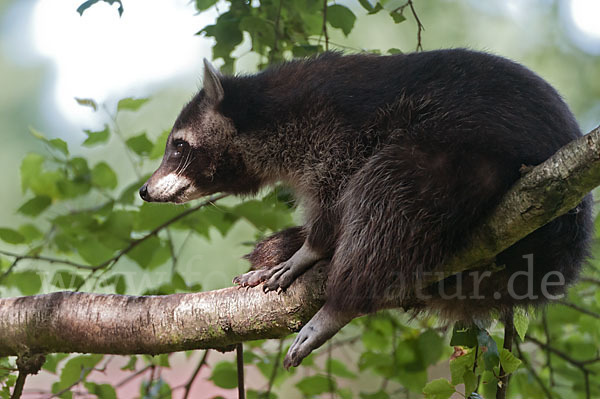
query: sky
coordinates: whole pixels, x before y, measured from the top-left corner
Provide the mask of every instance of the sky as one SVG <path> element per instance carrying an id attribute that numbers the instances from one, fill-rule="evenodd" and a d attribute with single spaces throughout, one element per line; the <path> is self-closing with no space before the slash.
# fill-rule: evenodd
<path id="1" fill-rule="evenodd" d="M 215 9 L 199 14 L 195 11 L 193 2 L 186 0 L 125 0 L 125 12 L 120 18 L 116 6 L 100 2 L 79 15 L 75 10 L 84 0 L 36 0 L 15 2 L 12 9 L 5 16 L 3 36 L 8 36 L 8 49 L 15 59 L 25 63 L 35 60 L 52 63 L 53 76 L 49 78 L 45 111 L 49 119 L 55 118 L 57 112 L 63 121 L 77 125 L 94 118 L 88 109 L 78 106 L 74 98 L 92 98 L 99 102 L 108 101 L 131 95 L 145 96 L 171 81 L 200 75 L 202 58 L 210 58 L 212 41 L 194 34 L 203 27 L 213 22 L 217 14 Z M 567 30 L 577 45 L 591 53 L 600 53 L 600 0 L 567 0 L 560 2 Z M 526 2 L 530 7 L 533 0 L 511 0 L 502 4 L 510 10 L 523 10 Z"/>

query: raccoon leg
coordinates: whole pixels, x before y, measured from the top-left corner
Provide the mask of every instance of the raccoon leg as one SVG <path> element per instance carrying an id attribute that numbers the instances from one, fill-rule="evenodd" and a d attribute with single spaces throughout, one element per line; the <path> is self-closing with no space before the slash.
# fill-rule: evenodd
<path id="1" fill-rule="evenodd" d="M 245 287 L 254 287 L 267 280 L 272 274 L 268 273 L 270 269 L 290 259 L 301 247 L 305 240 L 306 235 L 302 226 L 296 226 L 276 233 L 269 236 L 258 243 L 250 254 L 243 257 L 251 262 L 251 271 L 242 275 L 238 276 L 233 279 L 233 283 Z"/>
<path id="2" fill-rule="evenodd" d="M 321 254 L 312 249 L 309 245 L 307 241 L 305 241 L 301 248 L 288 260 L 267 271 L 268 279 L 263 286 L 263 290 L 267 292 L 271 291 L 284 290 L 289 287 L 294 280 L 312 266 L 319 260 L 323 258 Z"/>
<path id="3" fill-rule="evenodd" d="M 319 347 L 339 331 L 344 326 L 356 316 L 349 314 L 340 312 L 325 304 L 300 331 L 291 346 L 284 360 L 284 366 L 286 369 L 298 366 L 304 358 L 310 354 L 315 349 Z"/>

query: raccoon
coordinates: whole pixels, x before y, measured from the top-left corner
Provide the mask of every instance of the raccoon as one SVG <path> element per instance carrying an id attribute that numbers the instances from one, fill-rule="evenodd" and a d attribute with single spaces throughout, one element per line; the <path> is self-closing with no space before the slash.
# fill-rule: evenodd
<path id="1" fill-rule="evenodd" d="M 249 258 L 258 268 L 233 280 L 241 286 L 261 286 L 266 291 L 286 290 L 296 278 L 320 260 L 329 259 L 326 303 L 300 331 L 284 360 L 285 367 L 294 366 L 356 316 L 407 303 L 414 313 L 433 312 L 448 320 L 468 320 L 502 314 L 516 306 L 538 305 L 562 294 L 575 279 L 587 255 L 592 228 L 590 195 L 572 211 L 552 221 L 499 254 L 495 260 L 502 270 L 458 273 L 416 296 L 415 291 L 426 274 L 435 272 L 455 253 L 468 244 L 470 232 L 484 219 L 519 176 L 522 165 L 538 165 L 567 143 L 581 136 L 576 120 L 557 92 L 539 76 L 517 63 L 495 55 L 462 49 L 452 49 L 386 56 L 329 52 L 312 58 L 293 60 L 248 76 L 223 76 L 204 60 L 204 88 L 183 108 L 172 129 L 161 165 L 139 191 L 145 201 L 181 203 L 216 192 L 247 195 L 280 181 L 292 187 L 305 212 L 305 225 L 275 234 L 259 244 Z M 558 280 L 548 283 L 550 274 Z"/>

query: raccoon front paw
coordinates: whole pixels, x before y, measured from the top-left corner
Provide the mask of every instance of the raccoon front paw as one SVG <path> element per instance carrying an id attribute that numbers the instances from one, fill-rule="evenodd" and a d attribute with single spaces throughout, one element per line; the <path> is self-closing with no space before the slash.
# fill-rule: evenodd
<path id="1" fill-rule="evenodd" d="M 287 370 L 291 367 L 297 367 L 302 361 L 305 358 L 314 350 L 322 344 L 319 339 L 319 334 L 310 323 L 303 327 L 296 337 L 284 359 L 283 365 Z"/>
<path id="2" fill-rule="evenodd" d="M 244 274 L 237 276 L 233 279 L 233 283 L 238 285 L 242 287 L 254 287 L 269 279 L 272 274 L 270 269 L 262 269 L 250 271 Z"/>
<path id="3" fill-rule="evenodd" d="M 263 291 L 266 293 L 270 291 L 274 291 L 285 290 L 289 287 L 299 274 L 297 270 L 293 267 L 293 263 L 289 261 L 286 261 L 273 268 L 269 270 L 270 274 L 271 274 L 265 282 L 263 286 Z"/>

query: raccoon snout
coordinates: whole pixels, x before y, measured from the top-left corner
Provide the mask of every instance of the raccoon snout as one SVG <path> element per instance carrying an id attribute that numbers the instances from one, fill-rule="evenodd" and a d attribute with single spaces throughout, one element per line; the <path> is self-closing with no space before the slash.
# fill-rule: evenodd
<path id="1" fill-rule="evenodd" d="M 150 202 L 148 201 L 150 201 L 150 197 L 149 197 L 147 184 L 146 182 L 139 190 L 139 194 L 142 200 Z"/>

